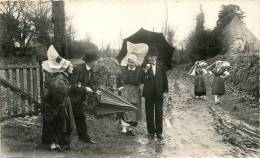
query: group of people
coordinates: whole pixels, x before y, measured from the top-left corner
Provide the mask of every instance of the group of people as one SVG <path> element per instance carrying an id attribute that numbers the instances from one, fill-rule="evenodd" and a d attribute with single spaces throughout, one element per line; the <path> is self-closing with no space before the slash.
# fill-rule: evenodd
<path id="1" fill-rule="evenodd" d="M 92 77 L 92 73 L 91 69 L 93 62 L 97 59 L 97 55 L 95 54 L 86 55 L 83 59 L 85 63 L 80 65 L 74 69 L 74 68 L 71 62 L 59 56 L 58 52 L 56 50 L 52 44 L 48 49 L 47 54 L 48 59 L 42 63 L 42 68 L 45 73 L 45 84 L 44 105 L 42 110 L 43 120 L 42 143 L 52 150 L 56 150 L 60 151 L 69 149 L 70 145 L 70 136 L 72 129 L 76 126 L 78 137 L 79 140 L 88 143 L 95 143 L 90 137 L 87 132 L 87 125 L 85 121 L 84 107 L 84 103 L 86 99 L 86 95 L 94 91 L 99 92 L 95 83 L 96 82 Z"/>
<path id="2" fill-rule="evenodd" d="M 143 96 L 145 99 L 145 109 L 147 126 L 148 136 L 153 139 L 156 134 L 158 139 L 162 139 L 163 125 L 162 116 L 163 118 L 163 100 L 164 96 L 168 91 L 168 82 L 166 72 L 166 67 L 161 63 L 157 61 L 159 53 L 156 48 L 153 47 L 148 49 L 148 61 L 146 64 L 140 65 L 137 64 L 137 57 L 134 53 L 129 56 L 127 60 L 127 66 L 122 68 L 122 74 L 120 75 L 118 83 L 120 94 L 139 109 L 136 111 L 130 111 L 119 115 L 119 120 L 122 126 L 122 132 L 128 135 L 135 135 L 133 132 L 133 126 L 136 126 L 139 119 L 141 119 L 141 97 Z M 143 84 L 143 90 L 141 94 L 140 85 Z"/>
<path id="3" fill-rule="evenodd" d="M 209 74 L 213 74 L 214 76 L 213 82 L 212 85 L 212 95 L 214 95 L 214 98 L 215 104 L 220 104 L 221 102 L 221 96 L 225 94 L 225 78 L 229 76 L 230 75 L 229 70 L 231 66 L 229 62 L 227 61 L 217 61 L 210 65 L 209 67 L 205 61 L 196 61 L 190 72 L 191 75 L 195 76 L 194 87 L 194 94 L 196 99 L 205 97 L 206 95 L 206 85 L 204 79 L 204 75 Z"/>
<path id="4" fill-rule="evenodd" d="M 42 143 L 52 150 L 64 151 L 70 149 L 70 139 L 72 130 L 76 124 L 76 127 L 79 141 L 92 144 L 95 143 L 90 137 L 87 131 L 87 126 L 84 111 L 86 98 L 87 99 L 94 91 L 97 95 L 101 93 L 98 89 L 100 86 L 94 78 L 92 70 L 95 62 L 98 58 L 97 54 L 92 52 L 83 57 L 84 63 L 74 68 L 71 62 L 59 56 L 59 55 L 55 48 L 51 45 L 47 52 L 48 59 L 42 63 L 42 68 L 46 76 L 45 85 L 44 106 L 42 110 L 43 120 Z M 141 118 L 141 97 L 145 97 L 145 106 L 148 137 L 153 139 L 156 135 L 158 139 L 162 139 L 163 127 L 163 100 L 164 96 L 168 91 L 168 84 L 165 66 L 157 60 L 159 53 L 157 49 L 153 47 L 150 47 L 148 53 L 148 62 L 142 65 L 137 65 L 137 57 L 134 53 L 129 56 L 127 60 L 127 66 L 122 68 L 122 73 L 118 76 L 117 83 L 117 87 L 120 95 L 137 107 L 137 111 L 131 111 L 117 114 L 119 122 L 122 126 L 122 132 L 127 135 L 134 136 L 133 128 Z M 140 84 L 144 85 L 141 93 Z"/>

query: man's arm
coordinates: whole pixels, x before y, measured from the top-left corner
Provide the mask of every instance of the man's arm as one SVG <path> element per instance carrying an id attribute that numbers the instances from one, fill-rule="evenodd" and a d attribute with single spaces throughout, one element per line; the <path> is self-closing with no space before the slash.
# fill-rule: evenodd
<path id="1" fill-rule="evenodd" d="M 75 68 L 72 75 L 70 80 L 71 88 L 71 92 L 72 94 L 76 92 L 82 93 L 86 93 L 86 87 L 82 86 L 79 81 L 79 76 L 81 72 L 80 65 L 76 67 Z"/>

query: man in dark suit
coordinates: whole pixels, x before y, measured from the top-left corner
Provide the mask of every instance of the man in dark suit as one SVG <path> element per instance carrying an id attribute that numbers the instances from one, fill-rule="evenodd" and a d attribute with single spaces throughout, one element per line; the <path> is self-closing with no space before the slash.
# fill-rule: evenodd
<path id="1" fill-rule="evenodd" d="M 156 134 L 158 139 L 162 139 L 163 125 L 163 119 L 162 121 L 163 113 L 163 95 L 168 92 L 168 83 L 165 66 L 161 63 L 159 63 L 157 59 L 158 57 L 158 50 L 153 47 L 149 49 L 148 54 L 148 58 L 149 62 L 144 67 L 141 77 L 144 84 L 143 92 L 142 94 L 144 98 L 145 96 L 145 106 L 146 116 L 147 128 L 149 136 L 149 137 L 154 138 L 154 134 Z"/>
<path id="2" fill-rule="evenodd" d="M 92 92 L 97 90 L 97 85 L 95 80 L 93 77 L 93 73 L 91 67 L 92 67 L 94 62 L 97 58 L 97 55 L 94 53 L 89 54 L 91 55 L 87 54 L 81 59 L 86 62 L 76 67 L 73 72 L 71 79 L 71 95 L 70 95 L 73 112 L 77 131 L 79 140 L 88 143 L 92 144 L 96 143 L 92 140 L 90 138 L 87 131 L 87 125 L 85 120 L 84 109 L 84 103 L 86 99 L 86 98 L 90 96 Z"/>

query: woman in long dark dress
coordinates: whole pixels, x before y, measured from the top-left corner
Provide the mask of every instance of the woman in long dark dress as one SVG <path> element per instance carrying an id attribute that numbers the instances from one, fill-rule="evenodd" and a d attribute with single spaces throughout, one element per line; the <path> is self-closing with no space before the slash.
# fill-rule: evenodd
<path id="1" fill-rule="evenodd" d="M 212 93 L 214 96 L 215 104 L 220 104 L 221 101 L 220 100 L 221 96 L 225 94 L 225 82 L 224 78 L 225 78 L 230 74 L 226 71 L 228 70 L 224 67 L 223 67 L 221 62 L 216 62 L 215 66 L 212 70 L 212 72 L 214 75 L 214 77 L 212 87 Z M 229 66 L 231 65 L 227 66 L 227 67 L 231 67 Z"/>
<path id="2" fill-rule="evenodd" d="M 202 67 L 198 66 L 195 71 L 195 77 L 194 88 L 194 92 L 195 98 L 200 98 L 206 95 L 206 88 L 204 78 L 203 76 L 205 72 L 203 71 Z"/>
<path id="3" fill-rule="evenodd" d="M 68 80 L 68 75 L 72 73 L 73 67 L 70 61 L 64 59 L 60 57 L 52 45 L 47 52 L 48 56 L 48 60 L 43 62 L 42 66 L 44 71 L 46 75 L 46 79 L 45 84 L 46 90 L 43 101 L 44 101 L 44 106 L 42 111 L 43 119 L 42 143 L 52 150 L 56 150 L 60 151 L 69 149 L 70 143 L 70 136 L 74 123 L 74 122 L 71 104 L 69 96 L 70 88 L 70 84 Z"/>
<path id="4" fill-rule="evenodd" d="M 136 61 L 137 57 L 135 55 L 131 55 L 128 59 L 128 63 L 126 67 L 122 67 L 122 73 L 119 79 L 118 86 L 122 97 L 126 99 L 131 103 L 137 107 L 137 111 L 131 111 L 123 113 L 122 112 L 119 118 L 120 118 L 120 122 L 122 126 L 122 132 L 126 134 L 127 135 L 135 135 L 132 128 L 136 126 L 138 122 L 141 118 L 141 91 L 139 85 L 140 87 L 140 75 L 141 69 L 140 67 L 136 65 Z"/>

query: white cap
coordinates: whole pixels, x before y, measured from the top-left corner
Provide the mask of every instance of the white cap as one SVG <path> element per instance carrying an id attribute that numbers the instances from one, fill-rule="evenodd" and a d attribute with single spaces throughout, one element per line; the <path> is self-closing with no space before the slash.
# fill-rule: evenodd
<path id="1" fill-rule="evenodd" d="M 44 61 L 43 60 L 42 67 L 45 71 L 46 71 L 50 73 L 62 72 L 66 71 L 66 69 L 70 66 L 72 66 L 72 63 L 69 61 L 59 56 L 58 52 L 56 50 L 52 44 L 48 49 L 47 54 L 48 60 Z"/>
<path id="2" fill-rule="evenodd" d="M 130 59 L 134 61 L 136 64 L 137 62 L 137 56 L 134 54 L 130 54 L 128 57 L 128 59 Z"/>

